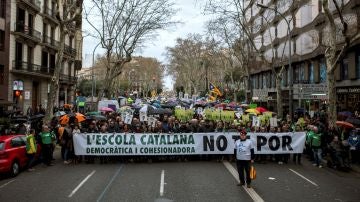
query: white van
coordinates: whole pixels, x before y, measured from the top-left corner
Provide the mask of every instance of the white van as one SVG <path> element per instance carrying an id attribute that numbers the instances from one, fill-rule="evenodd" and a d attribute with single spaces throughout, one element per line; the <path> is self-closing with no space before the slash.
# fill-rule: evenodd
<path id="1" fill-rule="evenodd" d="M 116 111 L 120 108 L 119 104 L 117 100 L 101 100 L 100 102 L 99 100 L 98 107 L 98 111 L 100 111 L 100 108 L 104 107 L 108 107 L 114 109 L 112 110 Z"/>

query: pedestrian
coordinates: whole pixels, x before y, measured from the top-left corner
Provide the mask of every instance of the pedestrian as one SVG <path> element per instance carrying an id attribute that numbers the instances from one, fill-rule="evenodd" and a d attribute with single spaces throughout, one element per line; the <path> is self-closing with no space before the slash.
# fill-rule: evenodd
<path id="1" fill-rule="evenodd" d="M 250 170 L 250 166 L 254 161 L 254 156 L 255 158 L 254 152 L 254 148 L 251 140 L 247 138 L 247 134 L 245 130 L 240 131 L 240 139 L 236 140 L 235 145 L 236 163 L 239 176 L 240 184 L 239 182 L 238 186 L 241 186 L 245 185 L 245 180 L 246 180 L 247 188 L 251 188 Z M 244 171 L 246 175 L 246 179 L 244 177 Z"/>
<path id="2" fill-rule="evenodd" d="M 313 132 L 314 132 L 312 136 L 311 137 L 311 148 L 313 152 L 314 157 L 314 161 L 313 165 L 318 167 L 321 168 L 322 168 L 322 154 L 321 143 L 321 139 L 322 133 L 319 133 L 318 127 L 314 126 L 315 127 L 312 127 Z"/>
<path id="3" fill-rule="evenodd" d="M 26 135 L 26 149 L 28 160 L 28 171 L 34 171 L 34 169 L 33 167 L 36 159 L 35 158 L 36 153 L 37 149 L 37 146 L 35 138 L 35 130 L 33 129 L 31 129 L 29 134 Z"/>
<path id="4" fill-rule="evenodd" d="M 42 131 L 40 134 L 41 139 L 42 147 L 43 163 L 48 166 L 50 166 L 55 165 L 51 163 L 52 157 L 52 148 L 53 140 L 56 139 L 55 135 L 52 131 L 51 133 L 50 130 L 48 126 L 47 125 L 43 125 Z"/>

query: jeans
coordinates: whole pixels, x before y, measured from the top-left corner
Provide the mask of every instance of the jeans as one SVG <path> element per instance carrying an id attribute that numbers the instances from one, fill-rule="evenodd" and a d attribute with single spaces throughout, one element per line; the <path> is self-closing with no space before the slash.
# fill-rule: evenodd
<path id="1" fill-rule="evenodd" d="M 314 156 L 314 162 L 317 166 L 321 165 L 322 161 L 322 149 L 320 148 L 312 148 L 312 149 Z"/>

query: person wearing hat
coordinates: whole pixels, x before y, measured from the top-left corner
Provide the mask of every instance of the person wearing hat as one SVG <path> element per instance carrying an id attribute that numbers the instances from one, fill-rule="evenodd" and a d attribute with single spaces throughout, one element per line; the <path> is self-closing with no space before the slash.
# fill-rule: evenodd
<path id="1" fill-rule="evenodd" d="M 246 175 L 246 183 L 248 188 L 251 188 L 250 169 L 250 164 L 254 162 L 254 156 L 255 158 L 254 152 L 254 148 L 251 140 L 247 138 L 247 134 L 245 130 L 240 131 L 240 139 L 236 140 L 235 143 L 235 147 L 236 163 L 239 176 L 240 184 L 239 182 L 238 186 L 241 186 L 246 185 L 245 184 L 244 171 Z"/>

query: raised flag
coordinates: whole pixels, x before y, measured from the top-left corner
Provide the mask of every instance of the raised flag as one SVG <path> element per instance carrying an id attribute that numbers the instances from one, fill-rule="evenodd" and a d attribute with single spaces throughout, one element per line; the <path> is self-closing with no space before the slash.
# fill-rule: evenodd
<path id="1" fill-rule="evenodd" d="M 209 87 L 210 91 L 215 93 L 216 94 L 218 95 L 216 96 L 222 96 L 222 94 L 220 90 L 214 85 L 211 83 L 210 83 Z"/>

